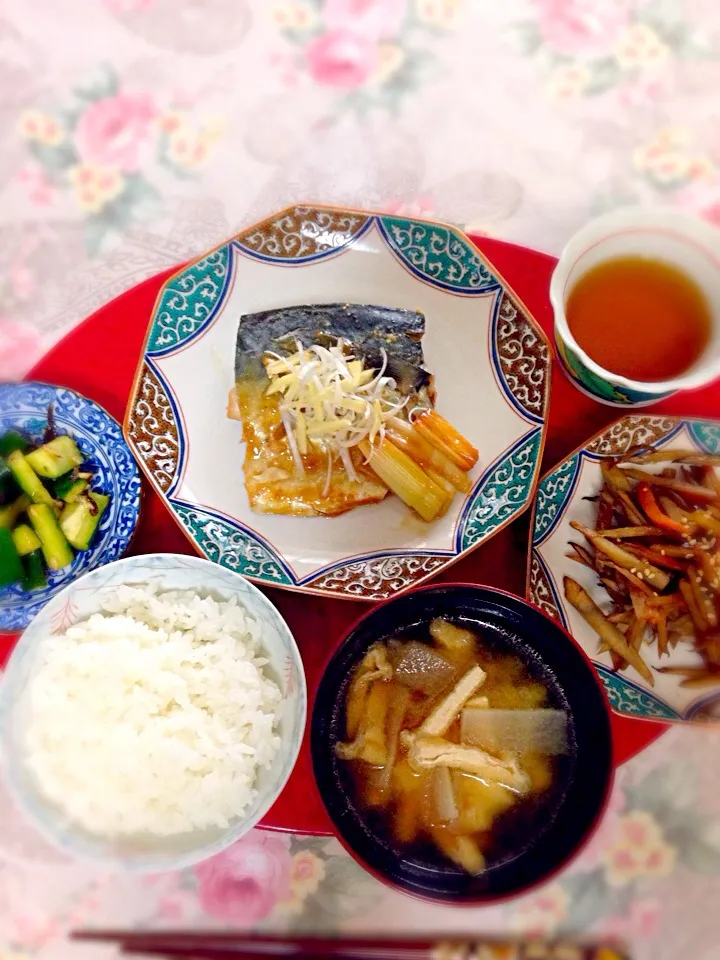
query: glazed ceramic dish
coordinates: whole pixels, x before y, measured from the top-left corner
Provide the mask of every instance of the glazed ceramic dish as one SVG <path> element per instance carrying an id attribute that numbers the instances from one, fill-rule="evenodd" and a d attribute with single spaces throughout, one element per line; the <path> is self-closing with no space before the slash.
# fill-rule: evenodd
<path id="1" fill-rule="evenodd" d="M 43 609 L 16 645 L 4 673 L 0 703 L 0 752 L 8 784 L 19 805 L 54 844 L 70 854 L 100 862 L 109 868 L 156 873 L 178 869 L 211 856 L 236 841 L 260 820 L 280 794 L 295 764 L 304 733 L 307 701 L 305 678 L 298 648 L 287 625 L 271 602 L 243 577 L 197 557 L 157 554 L 131 557 L 89 573 L 54 597 Z M 281 746 L 270 766 L 258 772 L 257 796 L 245 815 L 232 821 L 227 828 L 210 828 L 167 837 L 142 837 L 111 841 L 92 836 L 71 823 L 40 794 L 24 762 L 25 752 L 23 742 L 27 704 L 24 696 L 36 666 L 42 661 L 44 644 L 54 635 L 99 611 L 101 594 L 126 584 L 156 584 L 159 590 L 192 590 L 226 600 L 235 597 L 261 626 L 261 643 L 273 678 L 279 685 L 283 694 L 278 720 Z"/>
<path id="2" fill-rule="evenodd" d="M 528 570 L 527 593 L 529 599 L 569 630 L 592 660 L 604 684 L 613 710 L 627 716 L 658 720 L 678 721 L 712 716 L 720 701 L 720 683 L 714 688 L 695 689 L 681 686 L 681 677 L 654 672 L 655 686 L 651 686 L 631 667 L 622 673 L 612 671 L 610 653 L 598 654 L 598 636 L 565 598 L 562 589 L 563 578 L 568 575 L 581 583 L 601 608 L 609 610 L 610 600 L 592 572 L 567 557 L 569 540 L 582 539 L 569 525 L 572 520 L 593 526 L 596 506 L 588 498 L 598 493 L 602 485 L 600 463 L 603 457 L 621 455 L 637 445 L 653 444 L 660 449 L 667 447 L 691 449 L 716 454 L 720 451 L 720 422 L 653 416 L 628 416 L 607 427 L 559 464 L 540 481 L 534 510 L 532 544 Z M 701 662 L 698 655 L 681 643 L 662 661 L 658 658 L 656 645 L 643 646 L 643 656 L 650 668 L 673 664 L 688 665 Z"/>
<path id="3" fill-rule="evenodd" d="M 0 384 L 0 434 L 11 429 L 21 432 L 36 442 L 41 443 L 48 421 L 48 408 L 52 405 L 57 433 L 73 436 L 94 473 L 93 488 L 110 496 L 110 503 L 102 518 L 90 550 L 78 552 L 71 566 L 49 574 L 47 587 L 28 593 L 19 584 L 0 589 L 0 631 L 13 632 L 23 630 L 47 603 L 69 584 L 83 574 L 120 558 L 128 548 L 139 518 L 141 489 L 140 475 L 134 459 L 123 438 L 120 425 L 99 405 L 69 389 L 40 383 Z"/>
<path id="4" fill-rule="evenodd" d="M 550 349 L 543 332 L 470 241 L 455 229 L 439 224 L 330 208 L 294 207 L 244 231 L 167 280 L 156 302 L 126 415 L 125 435 L 141 466 L 183 530 L 201 554 L 260 583 L 338 597 L 378 600 L 425 580 L 488 539 L 526 508 L 533 494 L 544 443 L 550 380 Z M 291 305 L 332 302 L 368 303 L 420 310 L 426 315 L 425 363 L 436 379 L 439 411 L 481 451 L 469 496 L 456 498 L 447 516 L 429 525 L 419 520 L 394 496 L 334 518 L 302 518 L 252 513 L 243 483 L 241 424 L 226 418 L 227 396 L 234 383 L 235 339 L 241 314 Z"/>
<path id="5" fill-rule="evenodd" d="M 502 591 L 474 585 L 443 585 L 421 588 L 373 609 L 352 628 L 328 665 L 318 688 L 311 723 L 311 747 L 316 780 L 323 800 L 341 840 L 353 856 L 380 879 L 412 895 L 435 901 L 478 905 L 519 893 L 546 879 L 569 860 L 591 834 L 604 809 L 613 775 L 609 710 L 602 688 L 586 656 L 558 624 L 524 601 Z M 345 739 L 345 700 L 354 669 L 373 643 L 404 633 L 413 636 L 418 624 L 426 624 L 436 617 L 448 617 L 478 631 L 494 648 L 513 653 L 525 662 L 534 677 L 540 678 L 554 691 L 568 712 L 573 750 L 558 767 L 558 791 L 531 838 L 474 877 L 445 860 L 419 856 L 417 849 L 402 847 L 372 826 L 372 816 L 359 808 L 347 764 L 336 757 L 334 744 Z"/>

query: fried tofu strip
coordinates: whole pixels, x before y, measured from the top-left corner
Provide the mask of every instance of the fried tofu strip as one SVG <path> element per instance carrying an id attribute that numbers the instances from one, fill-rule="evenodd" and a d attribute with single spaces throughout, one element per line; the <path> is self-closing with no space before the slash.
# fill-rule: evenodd
<path id="1" fill-rule="evenodd" d="M 337 743 L 335 747 L 336 755 L 343 760 L 361 760 L 376 766 L 383 766 L 388 761 L 388 749 L 386 733 L 387 717 L 392 697 L 397 688 L 390 681 L 376 680 L 370 687 L 365 706 L 365 711 L 355 739 L 349 743 Z"/>
<path id="2" fill-rule="evenodd" d="M 441 647 L 447 650 L 462 650 L 475 651 L 476 637 L 472 631 L 461 628 L 441 618 L 436 618 L 430 623 L 429 631 L 434 641 Z"/>
<path id="3" fill-rule="evenodd" d="M 391 789 L 393 796 L 397 801 L 394 817 L 392 823 L 393 834 L 399 842 L 404 844 L 412 842 L 418 835 L 422 826 L 421 821 L 429 779 L 429 772 L 423 771 L 419 774 L 412 770 L 405 757 L 397 760 L 394 768 L 391 783 Z"/>
<path id="4" fill-rule="evenodd" d="M 432 837 L 439 848 L 449 859 L 473 876 L 479 875 L 485 868 L 485 859 L 475 839 L 469 836 L 456 836 L 442 828 L 434 828 L 431 832 Z"/>
<path id="5" fill-rule="evenodd" d="M 386 728 L 387 758 L 379 776 L 379 798 L 383 806 L 387 805 L 390 797 L 392 777 L 397 759 L 402 728 L 411 694 L 408 688 L 400 687 L 394 691 L 388 710 Z"/>
<path id="6" fill-rule="evenodd" d="M 346 713 L 346 736 L 351 740 L 356 738 L 365 709 L 370 685 L 376 680 L 391 680 L 393 675 L 393 670 L 387 656 L 387 649 L 384 644 L 379 643 L 372 646 L 367 652 L 357 669 L 348 695 Z"/>
<path id="7" fill-rule="evenodd" d="M 440 737 L 426 736 L 420 734 L 411 739 L 408 754 L 408 761 L 415 770 L 429 769 L 440 766 L 444 766 L 477 776 L 488 782 L 500 783 L 520 793 L 529 792 L 531 785 L 530 779 L 518 764 L 516 759 L 509 760 L 497 758 L 480 748 L 461 744 L 454 744 Z"/>
<path id="8" fill-rule="evenodd" d="M 424 735 L 440 737 L 445 734 L 464 706 L 467 700 L 474 695 L 484 682 L 486 678 L 486 673 L 480 666 L 475 665 L 459 680 L 453 689 L 436 707 L 420 727 L 419 733 Z"/>

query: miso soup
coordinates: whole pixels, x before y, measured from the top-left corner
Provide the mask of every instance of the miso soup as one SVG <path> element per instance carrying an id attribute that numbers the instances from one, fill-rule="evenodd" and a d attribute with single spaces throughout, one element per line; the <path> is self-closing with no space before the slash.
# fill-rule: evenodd
<path id="1" fill-rule="evenodd" d="M 573 752 L 573 732 L 565 700 L 547 671 L 522 658 L 512 645 L 461 624 L 439 619 L 373 645 L 354 670 L 345 702 L 345 741 L 336 745 L 337 758 L 348 763 L 356 805 L 363 811 L 371 828 L 406 856 L 435 860 L 445 858 L 474 876 L 492 865 L 519 855 L 549 826 L 562 799 Z"/>

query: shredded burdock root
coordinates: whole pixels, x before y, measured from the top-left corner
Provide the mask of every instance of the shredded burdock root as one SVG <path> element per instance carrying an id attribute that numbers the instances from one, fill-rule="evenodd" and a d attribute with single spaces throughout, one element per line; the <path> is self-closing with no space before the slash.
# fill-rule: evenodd
<path id="1" fill-rule="evenodd" d="M 565 598 L 600 636 L 600 653 L 609 652 L 616 671 L 631 666 L 652 686 L 655 672 L 678 676 L 681 687 L 720 685 L 720 479 L 716 472 L 720 459 L 715 455 L 681 449 L 657 450 L 645 447 L 629 451 L 623 459 L 606 458 L 600 463 L 604 483 L 596 498 L 597 514 L 594 529 L 574 521 L 569 525 L 585 537 L 586 544 L 570 543 L 573 553 L 567 556 L 596 574 L 614 605 L 606 615 L 583 585 L 571 577 L 564 578 Z M 678 644 L 689 640 L 700 662 L 650 669 L 643 656 L 645 645 L 656 643 L 658 657 L 670 656 Z"/>

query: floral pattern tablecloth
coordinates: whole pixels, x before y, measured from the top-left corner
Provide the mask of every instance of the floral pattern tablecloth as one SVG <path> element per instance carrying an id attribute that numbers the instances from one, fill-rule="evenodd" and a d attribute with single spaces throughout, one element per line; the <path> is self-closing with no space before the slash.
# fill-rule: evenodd
<path id="1" fill-rule="evenodd" d="M 291 202 L 311 200 L 434 217 L 556 253 L 573 230 L 593 214 L 627 202 L 669 203 L 720 224 L 720 6 L 716 0 L 202 0 L 0 0 L 0 380 L 21 376 L 43 351 L 94 309 L 147 276 L 196 254 L 241 227 Z M 81 954 L 67 942 L 67 930 L 80 925 L 260 927 L 325 931 L 581 931 L 629 937 L 639 960 L 717 960 L 720 951 L 720 770 L 716 733 L 676 728 L 620 771 L 609 813 L 596 839 L 573 866 L 545 888 L 503 906 L 463 911 L 420 904 L 383 887 L 361 871 L 333 840 L 255 831 L 227 852 L 184 873 L 145 878 L 113 875 L 58 855 L 23 821 L 0 785 L 0 960 L 64 960 Z M 83 946 L 89 960 L 112 951 Z"/>

